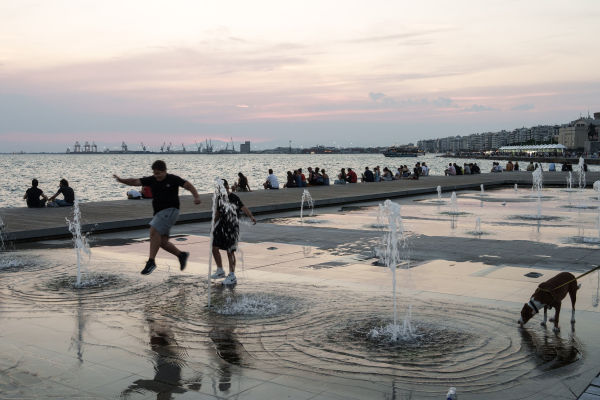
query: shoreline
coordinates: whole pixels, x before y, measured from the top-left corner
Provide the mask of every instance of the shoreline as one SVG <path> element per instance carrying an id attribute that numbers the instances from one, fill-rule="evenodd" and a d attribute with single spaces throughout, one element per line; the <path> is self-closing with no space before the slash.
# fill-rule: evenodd
<path id="1" fill-rule="evenodd" d="M 567 161 L 574 165 L 579 164 L 579 158 L 545 157 L 529 157 L 517 156 L 513 157 L 505 156 L 499 156 L 491 157 L 493 156 L 457 155 L 448 155 L 444 154 L 436 157 L 441 158 L 447 158 L 470 159 L 478 159 L 492 161 L 509 161 L 528 162 L 532 161 L 535 163 L 550 163 L 561 164 L 566 161 Z M 587 165 L 600 165 L 600 158 L 584 158 Z"/>

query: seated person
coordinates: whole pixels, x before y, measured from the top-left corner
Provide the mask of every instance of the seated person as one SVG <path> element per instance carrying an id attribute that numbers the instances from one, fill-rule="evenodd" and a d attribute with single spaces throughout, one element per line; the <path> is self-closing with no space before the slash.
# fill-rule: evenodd
<path id="1" fill-rule="evenodd" d="M 61 179 L 59 185 L 59 189 L 52 197 L 48 199 L 49 205 L 53 202 L 58 206 L 61 207 L 73 206 L 75 199 L 74 191 L 69 185 L 67 179 Z M 55 199 L 59 194 L 63 194 L 64 199 Z"/>
<path id="2" fill-rule="evenodd" d="M 326 186 L 330 185 L 330 181 L 329 177 L 326 173 L 324 169 L 321 169 L 321 173 L 323 180 L 323 185 L 327 185 Z"/>
<path id="3" fill-rule="evenodd" d="M 38 208 L 45 207 L 48 198 L 38 186 L 38 180 L 33 178 L 32 183 L 32 187 L 27 190 L 23 198 L 27 200 L 27 206 L 30 208 Z M 41 195 L 42 199 L 39 199 Z"/>
<path id="4" fill-rule="evenodd" d="M 243 173 L 239 172 L 238 175 L 238 182 L 232 186 L 232 192 L 237 192 L 235 191 L 242 192 L 251 192 L 251 190 L 249 186 L 247 177 L 244 176 Z"/>
<path id="5" fill-rule="evenodd" d="M 428 176 L 429 174 L 429 168 L 424 161 L 422 164 L 422 176 Z"/>
<path id="6" fill-rule="evenodd" d="M 561 167 L 561 171 L 566 172 L 564 171 L 568 171 L 568 169 L 567 162 L 563 162 L 562 166 Z"/>
<path id="7" fill-rule="evenodd" d="M 308 183 L 305 176 L 302 172 L 302 168 L 300 168 L 299 167 L 298 172 L 301 178 L 302 187 L 308 187 Z"/>
<path id="8" fill-rule="evenodd" d="M 402 179 L 410 177 L 411 174 L 409 170 L 408 169 L 407 165 L 403 165 L 402 168 Z"/>
<path id="9" fill-rule="evenodd" d="M 346 176 L 345 168 L 342 168 L 340 174 L 338 174 L 338 179 L 334 181 L 334 184 L 346 184 L 346 180 L 347 174 Z"/>
<path id="10" fill-rule="evenodd" d="M 551 162 L 549 166 L 549 171 L 556 171 L 556 167 L 554 162 Z"/>
<path id="11" fill-rule="evenodd" d="M 513 170 L 515 171 L 519 171 L 519 166 L 518 162 L 515 162 Z"/>
<path id="12" fill-rule="evenodd" d="M 348 168 L 348 171 L 346 181 L 349 183 L 357 183 L 358 179 L 357 174 L 351 169 L 353 168 Z"/>
<path id="13" fill-rule="evenodd" d="M 287 171 L 287 181 L 284 185 L 284 188 L 293 188 L 297 187 L 296 179 L 295 178 L 291 171 Z"/>
<path id="14" fill-rule="evenodd" d="M 275 190 L 279 189 L 279 186 L 277 178 L 273 173 L 273 169 L 269 169 L 268 172 L 269 174 L 267 178 L 265 183 L 263 185 L 265 190 L 266 189 L 271 189 Z"/>
<path id="15" fill-rule="evenodd" d="M 418 167 L 414 167 L 416 168 L 413 168 L 413 175 L 412 179 L 417 180 L 419 179 L 420 172 Z"/>
<path id="16" fill-rule="evenodd" d="M 297 187 L 302 187 L 302 177 L 299 171 L 300 170 L 294 170 L 294 172 L 293 174 L 295 178 Z"/>
<path id="17" fill-rule="evenodd" d="M 128 199 L 133 199 L 138 200 L 142 199 L 142 194 L 138 191 L 134 189 L 132 189 L 128 191 L 127 194 Z"/>
<path id="18" fill-rule="evenodd" d="M 366 168 L 365 166 L 365 171 L 362 176 L 362 181 L 365 182 L 374 182 L 374 175 L 372 171 L 370 171 L 368 165 Z"/>
<path id="19" fill-rule="evenodd" d="M 152 190 L 150 186 L 142 186 L 141 194 L 143 199 L 149 199 L 153 198 L 153 195 Z"/>
<path id="20" fill-rule="evenodd" d="M 456 173 L 456 175 L 463 175 L 463 173 L 462 168 L 455 163 L 453 165 L 455 169 Z"/>
<path id="21" fill-rule="evenodd" d="M 466 164 L 465 162 L 463 167 L 464 173 L 465 175 L 470 174 L 472 173 L 470 167 L 467 163 Z"/>
<path id="22" fill-rule="evenodd" d="M 506 171 L 513 171 L 513 166 L 512 161 L 509 161 L 506 166 Z"/>
<path id="23" fill-rule="evenodd" d="M 446 176 L 451 175 L 456 175 L 456 170 L 452 163 L 449 163 L 449 167 L 444 171 Z"/>
<path id="24" fill-rule="evenodd" d="M 535 169 L 535 167 L 533 161 L 530 161 L 530 164 L 528 165 L 526 170 L 529 171 L 534 171 Z"/>
<path id="25" fill-rule="evenodd" d="M 384 167 L 383 172 L 382 178 L 381 176 L 382 181 L 391 181 L 392 179 L 392 174 L 390 170 L 386 167 Z"/>
<path id="26" fill-rule="evenodd" d="M 422 176 L 422 170 L 421 163 L 419 162 L 417 162 L 415 166 L 416 169 L 417 167 L 418 176 Z"/>
<path id="27" fill-rule="evenodd" d="M 402 171 L 401 173 L 402 168 L 398 168 L 394 175 L 393 180 L 398 180 L 402 178 Z"/>
<path id="28" fill-rule="evenodd" d="M 314 172 L 315 176 L 315 185 L 318 186 L 324 185 L 324 179 L 321 172 L 319 167 L 316 167 Z"/>

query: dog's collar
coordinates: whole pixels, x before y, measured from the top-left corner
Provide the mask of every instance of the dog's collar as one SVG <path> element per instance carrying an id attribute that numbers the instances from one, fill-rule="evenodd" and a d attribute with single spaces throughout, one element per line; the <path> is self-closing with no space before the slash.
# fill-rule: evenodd
<path id="1" fill-rule="evenodd" d="M 535 312 L 535 314 L 534 315 L 538 313 L 539 313 L 539 311 L 535 304 L 533 300 L 530 300 L 528 304 Z"/>

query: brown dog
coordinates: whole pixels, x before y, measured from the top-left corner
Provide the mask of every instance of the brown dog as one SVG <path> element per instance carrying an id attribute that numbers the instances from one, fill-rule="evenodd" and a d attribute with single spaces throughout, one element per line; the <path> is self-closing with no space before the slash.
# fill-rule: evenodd
<path id="1" fill-rule="evenodd" d="M 521 317 L 518 323 L 522 326 L 528 322 L 543 306 L 544 312 L 544 319 L 541 323 L 542 326 L 546 326 L 547 316 L 547 311 L 550 307 L 555 309 L 555 314 L 554 318 L 550 318 L 550 322 L 554 322 L 554 326 L 553 330 L 557 333 L 560 329 L 559 324 L 559 317 L 561 306 L 561 301 L 569 294 L 572 305 L 572 314 L 571 323 L 576 323 L 574 318 L 575 312 L 576 294 L 581 285 L 578 285 L 573 274 L 566 272 L 562 272 L 545 282 L 541 283 L 536 291 L 532 296 L 529 302 L 525 304 L 521 312 Z"/>

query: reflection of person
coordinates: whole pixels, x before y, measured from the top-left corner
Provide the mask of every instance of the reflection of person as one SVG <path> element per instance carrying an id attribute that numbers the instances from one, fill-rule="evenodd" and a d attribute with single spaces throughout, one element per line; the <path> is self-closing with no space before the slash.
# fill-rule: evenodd
<path id="1" fill-rule="evenodd" d="M 150 341 L 150 349 L 153 355 L 155 365 L 154 370 L 154 379 L 140 379 L 136 380 L 126 389 L 120 394 L 127 399 L 129 394 L 135 394 L 152 392 L 156 393 L 157 400 L 167 400 L 172 398 L 172 394 L 183 394 L 188 391 L 183 387 L 183 378 L 182 367 L 186 365 L 187 352 L 179 346 L 173 332 L 168 325 L 149 317 L 147 319 L 149 329 Z M 197 382 L 202 380 L 202 376 L 199 372 L 197 376 L 193 376 L 191 380 Z"/>
<path id="2" fill-rule="evenodd" d="M 74 205 L 75 198 L 74 191 L 69 185 L 68 181 L 65 179 L 61 179 L 59 183 L 59 190 L 51 197 L 48 200 L 49 203 L 53 202 L 60 207 L 65 207 Z M 55 199 L 59 194 L 63 194 L 63 199 Z"/>
<path id="3" fill-rule="evenodd" d="M 194 197 L 194 204 L 199 205 L 201 202 L 199 195 L 192 184 L 176 175 L 168 174 L 165 162 L 161 160 L 157 160 L 152 164 L 153 176 L 146 177 L 138 179 L 133 178 L 123 179 L 116 175 L 112 176 L 119 182 L 131 186 L 147 186 L 152 189 L 153 197 L 152 203 L 154 211 L 154 217 L 150 223 L 150 251 L 149 258 L 144 269 L 140 272 L 144 275 L 148 275 L 156 268 L 155 259 L 160 247 L 179 258 L 181 272 L 185 269 L 189 255 L 189 252 L 182 252 L 169 241 L 169 237 L 170 231 L 176 222 L 179 216 L 180 203 L 178 194 L 180 186 L 191 192 Z"/>
<path id="4" fill-rule="evenodd" d="M 227 191 L 228 201 L 232 208 L 227 207 L 221 197 L 218 201 L 218 207 L 215 214 L 215 222 L 213 234 L 212 251 L 217 267 L 216 272 L 210 277 L 213 279 L 226 278 L 223 284 L 233 284 L 237 282 L 235 274 L 236 259 L 235 252 L 237 248 L 239 236 L 239 228 L 238 211 L 243 213 L 251 219 L 255 226 L 256 220 L 250 211 L 242 202 L 238 196 L 230 192 L 229 186 L 226 180 L 223 180 L 223 185 Z M 225 276 L 220 250 L 226 251 L 229 263 L 229 275 Z"/>
<path id="5" fill-rule="evenodd" d="M 32 183 L 32 187 L 27 190 L 23 198 L 23 199 L 27 200 L 27 206 L 30 208 L 37 208 L 44 207 L 48 198 L 43 192 L 42 190 L 38 188 L 38 180 L 33 178 Z M 41 195 L 42 199 L 39 199 Z"/>

